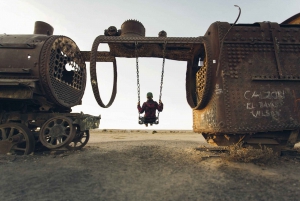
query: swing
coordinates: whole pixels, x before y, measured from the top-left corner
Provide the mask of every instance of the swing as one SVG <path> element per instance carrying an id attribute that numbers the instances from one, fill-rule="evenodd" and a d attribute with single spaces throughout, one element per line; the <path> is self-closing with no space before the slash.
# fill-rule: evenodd
<path id="1" fill-rule="evenodd" d="M 154 118 L 146 118 L 140 115 L 142 114 L 138 112 L 138 123 L 142 125 L 143 124 L 151 124 L 149 125 L 155 124 L 159 124 L 159 116 L 160 112 L 158 110 L 158 113 L 156 117 Z M 138 102 L 140 102 L 140 91 L 139 74 L 139 68 L 138 59 L 137 48 L 138 44 L 139 43 L 135 42 L 135 51 L 136 63 L 137 81 L 137 86 L 138 98 Z M 167 42 L 165 40 L 163 47 L 163 59 L 162 68 L 161 79 L 160 88 L 159 103 L 161 100 L 162 93 L 163 81 L 164 72 L 165 60 L 165 54 L 166 46 Z"/>

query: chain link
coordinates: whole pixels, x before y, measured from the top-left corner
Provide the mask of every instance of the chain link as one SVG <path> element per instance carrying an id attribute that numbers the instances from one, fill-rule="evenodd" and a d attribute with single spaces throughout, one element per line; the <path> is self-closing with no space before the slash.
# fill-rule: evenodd
<path id="1" fill-rule="evenodd" d="M 138 98 L 138 102 L 140 102 L 140 90 L 139 75 L 139 70 L 138 57 L 137 50 L 138 52 L 137 45 L 138 47 L 138 42 L 135 42 L 135 50 L 136 64 L 137 81 L 137 88 Z"/>
<path id="2" fill-rule="evenodd" d="M 163 59 L 162 68 L 161 77 L 160 90 L 159 101 L 161 101 L 162 93 L 163 83 L 164 73 L 165 59 L 165 54 L 167 42 L 165 40 L 163 47 Z"/>
<path id="3" fill-rule="evenodd" d="M 165 53 L 166 49 L 167 41 L 164 41 L 163 50 L 163 60 L 162 67 L 161 78 L 160 89 L 159 102 L 161 102 L 162 93 L 163 83 L 164 72 L 165 60 Z M 157 119 L 159 122 L 159 116 L 160 112 L 158 111 Z"/>

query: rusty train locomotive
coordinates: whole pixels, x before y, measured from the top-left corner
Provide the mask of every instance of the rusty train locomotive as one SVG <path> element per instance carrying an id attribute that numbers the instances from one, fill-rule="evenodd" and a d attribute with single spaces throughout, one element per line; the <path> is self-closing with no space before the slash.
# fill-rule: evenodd
<path id="1" fill-rule="evenodd" d="M 187 61 L 186 82 L 186 93 L 187 101 L 193 112 L 193 130 L 202 134 L 209 143 L 217 145 L 229 145 L 241 142 L 248 144 L 260 144 L 273 145 L 281 147 L 293 147 L 300 139 L 299 131 L 300 123 L 299 103 L 300 95 L 300 72 L 299 68 L 300 36 L 299 13 L 280 24 L 268 22 L 249 24 L 230 24 L 226 22 L 216 22 L 211 25 L 204 36 L 196 37 L 168 37 L 165 31 L 159 32 L 158 37 L 146 37 L 144 25 L 136 20 L 128 20 L 124 22 L 119 30 L 113 26 L 105 30 L 103 35 L 97 36 L 90 51 L 80 51 L 74 41 L 64 36 L 52 36 L 53 28 L 46 23 L 37 22 L 34 35 L 0 35 L 0 137 L 0 152 L 7 152 L 13 150 L 27 154 L 34 150 L 37 144 L 52 149 L 64 147 L 71 149 L 78 149 L 84 146 L 88 139 L 88 130 L 99 126 L 100 117 L 96 117 L 89 115 L 71 113 L 71 107 L 80 104 L 85 89 L 86 77 L 85 62 L 90 62 L 91 72 L 91 84 L 96 100 L 101 107 L 108 108 L 113 102 L 117 92 L 117 70 L 116 57 L 136 58 L 141 57 L 155 57 L 183 61 Z M 107 106 L 102 102 L 99 91 L 96 74 L 96 62 L 112 62 L 114 69 L 114 85 L 111 98 Z M 110 52 L 102 52 L 97 50 L 100 43 L 108 43 Z"/>
<path id="2" fill-rule="evenodd" d="M 100 122 L 100 117 L 96 117 L 79 113 L 71 113 L 71 107 L 80 104 L 85 89 L 86 81 L 86 72 L 85 63 L 77 46 L 70 38 L 63 36 L 57 36 L 53 35 L 53 29 L 49 24 L 42 22 L 36 22 L 35 27 L 34 34 L 22 35 L 14 35 L 6 34 L 0 35 L 0 122 L 0 152 L 5 153 L 10 151 L 29 154 L 36 149 L 46 147 L 49 149 L 57 149 L 61 148 L 78 149 L 82 148 L 87 142 L 89 138 L 89 129 L 98 127 Z"/>

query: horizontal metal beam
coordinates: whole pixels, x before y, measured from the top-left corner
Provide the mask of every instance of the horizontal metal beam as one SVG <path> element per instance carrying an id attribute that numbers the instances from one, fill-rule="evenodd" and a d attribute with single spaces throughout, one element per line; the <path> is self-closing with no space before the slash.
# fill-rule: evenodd
<path id="1" fill-rule="evenodd" d="M 178 43 L 183 44 L 201 44 L 204 42 L 203 41 L 202 37 L 131 37 L 111 36 L 101 36 L 103 35 L 97 37 L 101 38 L 101 43 L 132 43 L 134 44 L 136 42 L 140 44 L 163 44 L 166 42 L 169 44 L 175 43 L 174 44 Z"/>

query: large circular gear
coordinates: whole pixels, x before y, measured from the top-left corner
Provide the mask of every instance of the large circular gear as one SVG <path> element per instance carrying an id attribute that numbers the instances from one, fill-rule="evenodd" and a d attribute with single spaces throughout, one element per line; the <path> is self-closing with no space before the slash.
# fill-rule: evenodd
<path id="1" fill-rule="evenodd" d="M 71 143 L 74 138 L 76 133 L 76 126 L 72 124 L 73 122 L 70 118 L 63 116 L 59 116 L 51 118 L 42 125 L 39 135 L 40 142 L 46 147 L 50 149 L 60 148 Z"/>
<path id="2" fill-rule="evenodd" d="M 0 153 L 4 153 L 12 152 L 16 154 L 28 155 L 29 154 L 34 151 L 35 147 L 35 142 L 34 137 L 32 133 L 25 125 L 18 123 L 6 123 L 8 124 L 4 124 L 0 125 Z"/>
<path id="3" fill-rule="evenodd" d="M 142 23 L 136 20 L 129 19 L 131 20 L 126 20 L 121 26 L 121 38 L 122 36 L 139 37 L 145 37 L 145 29 Z"/>

